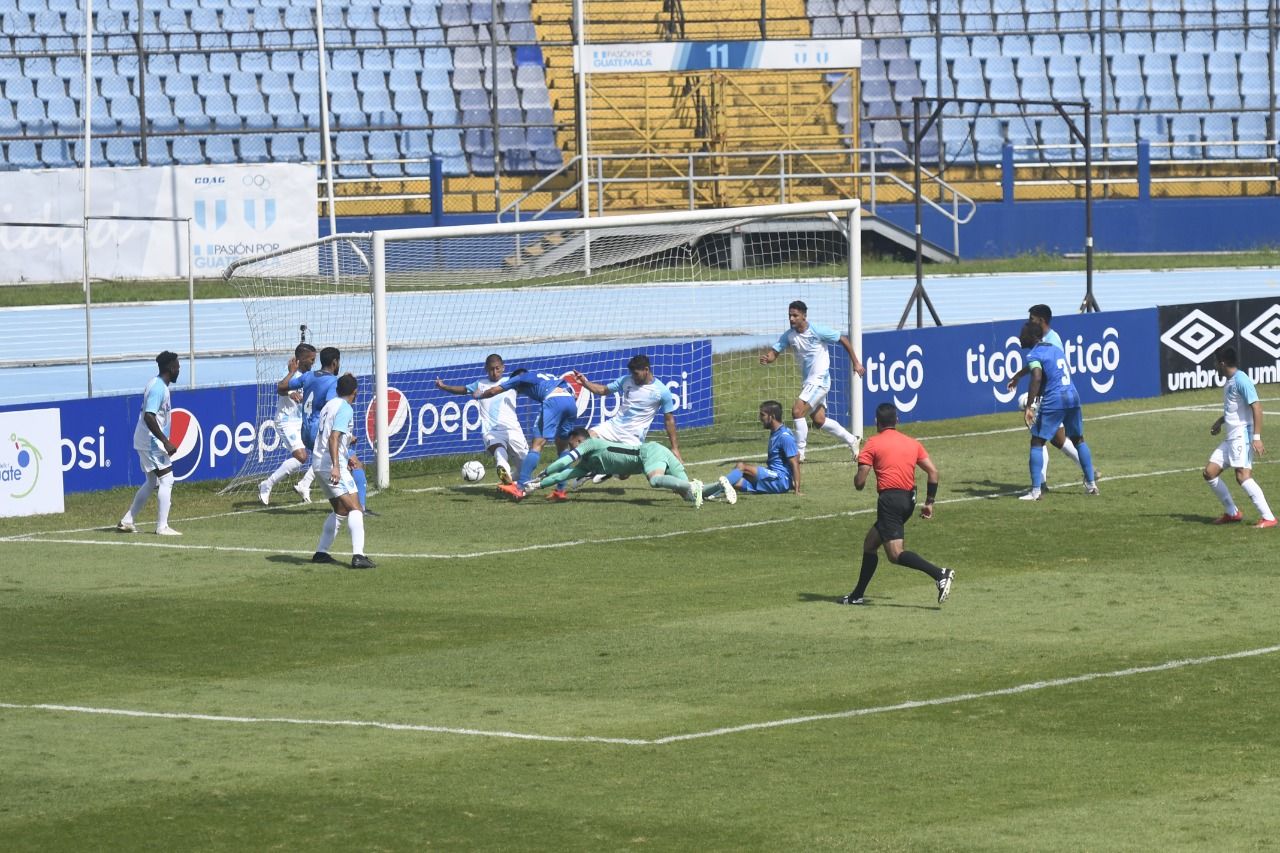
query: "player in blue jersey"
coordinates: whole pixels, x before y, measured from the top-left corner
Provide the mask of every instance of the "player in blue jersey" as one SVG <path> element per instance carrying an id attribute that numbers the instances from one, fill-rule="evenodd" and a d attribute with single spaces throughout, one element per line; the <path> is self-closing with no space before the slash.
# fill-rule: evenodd
<path id="1" fill-rule="evenodd" d="M 1046 304 L 1036 304 L 1029 309 L 1029 322 L 1035 323 L 1042 331 L 1042 340 L 1065 351 L 1065 347 L 1060 336 L 1051 328 L 1052 310 Z M 1059 428 L 1049 443 L 1061 450 L 1076 466 L 1080 464 L 1079 455 L 1074 444 L 1066 435 L 1065 429 Z M 1023 367 L 1013 376 L 1007 385 L 1007 390 L 1013 391 L 1021 378 L 1030 371 L 1024 362 Z M 1047 479 L 1048 461 L 1048 453 L 1043 455 L 1045 468 L 1042 474 L 1042 481 Z M 1096 481 L 1096 470 L 1093 475 Z"/>
<path id="2" fill-rule="evenodd" d="M 729 503 L 736 503 L 736 492 L 767 494 L 781 494 L 791 491 L 800 496 L 800 467 L 798 463 L 798 451 L 794 435 L 782 421 L 783 411 L 780 402 L 769 400 L 759 406 L 759 420 L 763 428 L 769 430 L 767 461 L 763 467 L 742 460 L 726 475 L 704 488 L 704 498 L 715 498 L 722 494 Z"/>
<path id="3" fill-rule="evenodd" d="M 311 466 L 307 466 L 307 445 L 302 437 L 304 418 L 302 403 L 303 395 L 301 390 L 287 390 L 289 382 L 296 377 L 301 377 L 310 372 L 317 357 L 315 346 L 303 342 L 296 346 L 294 356 L 289 361 L 286 375 L 277 386 L 278 405 L 275 424 L 280 441 L 291 453 L 271 475 L 259 484 L 259 498 L 264 505 L 269 505 L 273 485 L 306 465 L 305 473 L 294 489 L 306 504 L 311 502 L 310 488 L 313 478 Z M 283 385 L 287 389 L 282 392 L 279 387 Z"/>
<path id="4" fill-rule="evenodd" d="M 1213 523 L 1222 524 L 1240 522 L 1244 518 L 1219 476 L 1224 466 L 1234 468 L 1237 482 L 1260 512 L 1261 520 L 1253 526 L 1263 529 L 1277 526 L 1277 522 L 1259 485 L 1252 478 L 1252 467 L 1255 456 L 1260 457 L 1265 453 L 1262 436 L 1263 409 L 1253 382 L 1245 372 L 1239 369 L 1237 355 L 1232 347 L 1223 347 L 1215 356 L 1217 373 L 1225 379 L 1223 415 L 1212 423 L 1210 434 L 1217 435 L 1226 427 L 1224 439 L 1213 452 L 1203 472 L 1204 479 L 1222 503 L 1226 512 Z"/>
<path id="5" fill-rule="evenodd" d="M 491 387 L 473 392 L 473 397 L 478 400 L 485 400 L 509 390 L 515 390 L 518 396 L 524 396 L 541 403 L 528 453 L 524 458 L 516 483 L 499 485 L 499 490 L 518 500 L 522 499 L 540 460 L 541 450 L 549 438 L 554 440 L 557 453 L 563 453 L 568 445 L 568 439 L 578 415 L 575 389 L 564 376 L 547 373 L 532 373 L 523 368 L 513 372 Z"/>
<path id="6" fill-rule="evenodd" d="M 1022 500 L 1040 500 L 1043 482 L 1044 462 L 1044 446 L 1062 426 L 1080 454 L 1080 466 L 1084 474 L 1086 494 L 1098 495 L 1091 452 L 1084 440 L 1082 409 L 1078 392 L 1072 384 L 1063 349 L 1041 341 L 1042 332 L 1039 324 L 1029 321 L 1021 328 L 1020 345 L 1029 351 L 1026 357 L 1031 379 L 1028 395 L 1030 402 L 1025 414 L 1025 420 L 1031 430 L 1030 468 L 1032 489 Z"/>
<path id="7" fill-rule="evenodd" d="M 302 435 L 304 443 L 310 448 L 315 439 L 320 413 L 325 405 L 335 397 L 338 374 L 340 369 L 341 353 L 337 347 L 325 347 L 319 351 L 320 369 L 302 374 L 280 382 L 277 391 L 301 390 L 302 396 L 300 404 L 303 418 Z M 368 516 L 379 515 L 367 507 L 367 480 L 363 465 L 355 454 L 351 453 L 348 458 L 362 510 Z"/>
<path id="8" fill-rule="evenodd" d="M 354 402 L 358 392 L 356 377 L 348 373 L 336 379 L 334 397 L 318 412 L 312 466 L 328 497 L 333 511 L 326 517 L 319 542 L 312 558 L 312 563 L 331 563 L 336 562 L 329 552 L 344 519 L 348 522 L 353 554 L 350 565 L 354 569 L 374 568 L 374 563 L 365 556 L 364 514 L 359 503 L 349 460 L 350 446 L 354 436 Z"/>
<path id="9" fill-rule="evenodd" d="M 807 320 L 807 305 L 802 301 L 797 300 L 790 303 L 788 309 L 789 327 L 770 348 L 765 349 L 759 358 L 762 365 L 772 364 L 780 353 L 788 348 L 792 350 L 800 366 L 803 379 L 802 389 L 792 408 L 798 452 L 798 461 L 803 462 L 807 445 L 808 427 L 805 417 L 811 417 L 815 426 L 843 441 L 849 448 L 853 458 L 857 459 L 859 439 L 832 418 L 828 418 L 825 403 L 830 387 L 830 357 L 826 345 L 838 343 L 845 349 L 858 376 L 865 376 L 865 368 L 854 351 L 850 339 L 828 328 L 814 325 Z"/>
<path id="10" fill-rule="evenodd" d="M 171 457 L 179 449 L 169 441 L 171 404 L 169 386 L 177 380 L 180 372 L 179 357 L 167 349 L 156 356 L 159 373 L 149 381 L 144 390 L 142 406 L 134 432 L 134 447 L 138 454 L 145 481 L 136 493 L 129 509 L 117 524 L 117 531 L 136 533 L 135 517 L 145 505 L 153 492 L 157 494 L 158 510 L 156 534 L 164 536 L 182 535 L 168 525 L 174 479 Z"/>

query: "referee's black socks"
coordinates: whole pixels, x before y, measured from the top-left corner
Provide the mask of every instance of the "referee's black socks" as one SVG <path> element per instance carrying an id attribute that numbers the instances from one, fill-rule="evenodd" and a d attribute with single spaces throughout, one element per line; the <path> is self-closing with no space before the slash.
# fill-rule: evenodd
<path id="1" fill-rule="evenodd" d="M 862 562 L 859 580 L 856 586 L 849 598 L 856 599 L 862 598 L 871 580 L 875 573 L 878 563 L 878 555 L 876 552 L 866 553 L 864 552 L 862 556 Z"/>
<path id="2" fill-rule="evenodd" d="M 943 572 L 941 568 L 931 563 L 912 551 L 902 551 L 898 559 L 898 564 L 912 568 L 927 574 L 936 582 L 943 578 Z"/>

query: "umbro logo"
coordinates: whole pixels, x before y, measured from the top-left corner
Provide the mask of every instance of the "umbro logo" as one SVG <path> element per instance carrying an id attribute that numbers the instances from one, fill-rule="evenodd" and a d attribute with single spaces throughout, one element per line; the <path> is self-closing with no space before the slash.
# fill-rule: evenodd
<path id="1" fill-rule="evenodd" d="M 1163 344 L 1194 363 L 1199 363 L 1221 346 L 1231 340 L 1233 336 L 1232 330 L 1199 309 L 1195 309 L 1159 338 Z M 1276 342 L 1280 344 L 1280 306 L 1272 306 L 1276 311 L 1273 322 L 1265 327 L 1269 334 L 1275 335 Z"/>
<path id="2" fill-rule="evenodd" d="M 1280 358 L 1280 304 L 1273 303 L 1259 316 L 1241 330 L 1241 336 L 1252 344 L 1268 354 L 1273 358 Z"/>

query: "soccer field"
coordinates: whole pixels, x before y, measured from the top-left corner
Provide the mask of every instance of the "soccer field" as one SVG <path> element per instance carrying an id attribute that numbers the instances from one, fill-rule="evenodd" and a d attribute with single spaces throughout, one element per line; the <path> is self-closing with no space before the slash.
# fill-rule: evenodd
<path id="1" fill-rule="evenodd" d="M 1053 450 L 1044 501 L 1016 501 L 1027 482 L 1027 434 L 1014 414 L 902 426 L 923 441 L 943 474 L 936 518 L 907 525 L 907 547 L 957 572 L 952 596 L 941 608 L 928 578 L 882 560 L 865 608 L 835 605 L 856 581 L 861 540 L 874 517 L 874 491 L 854 492 L 849 455 L 814 430 L 802 496 L 749 497 L 696 510 L 636 479 L 583 488 L 568 504 L 494 499 L 492 465 L 485 484 L 463 485 L 455 458 L 395 468 L 395 489 L 371 499 L 367 549 L 379 568 L 361 572 L 309 563 L 327 506 L 296 504 L 285 487 L 271 508 L 194 484 L 175 487 L 173 523 L 182 539 L 113 532 L 131 492 L 70 496 L 64 516 L 0 520 L 0 845 L 6 850 L 120 849 L 801 850 L 1267 849 L 1280 835 L 1277 531 L 1209 524 L 1222 510 L 1200 477 L 1222 393 L 1211 391 L 1086 407 L 1086 427 L 1103 494 L 1087 498 L 1065 456 Z M 747 441 L 681 436 L 691 476 L 710 481 L 734 459 L 763 455 L 765 432 Z M 1280 502 L 1280 472 L 1269 457 L 1256 472 L 1273 505 Z M 1278 402 L 1262 388 L 1268 417 L 1280 417 Z M 1248 523 L 1258 514 L 1232 482 Z"/>

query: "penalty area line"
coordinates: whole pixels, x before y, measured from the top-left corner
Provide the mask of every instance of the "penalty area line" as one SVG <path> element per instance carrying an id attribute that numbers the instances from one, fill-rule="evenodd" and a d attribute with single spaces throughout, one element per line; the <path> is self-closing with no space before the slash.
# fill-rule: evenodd
<path id="1" fill-rule="evenodd" d="M 1006 697 L 1103 680 L 1170 671 L 1221 662 L 1264 656 L 1280 651 L 1280 644 L 1242 651 L 1169 661 L 1158 664 L 1037 681 L 993 690 L 961 693 L 955 695 L 766 721 L 647 739 L 588 735 L 558 735 L 366 720 L 341 720 L 208 714 L 191 712 L 168 712 L 45 703 L 22 703 L 0 702 L 0 710 L 33 711 L 146 719 L 177 720 L 235 724 L 288 725 L 324 728 L 352 728 L 557 743 L 633 746 L 663 746 L 697 740 L 804 725 L 810 723 L 848 719 Z"/>

